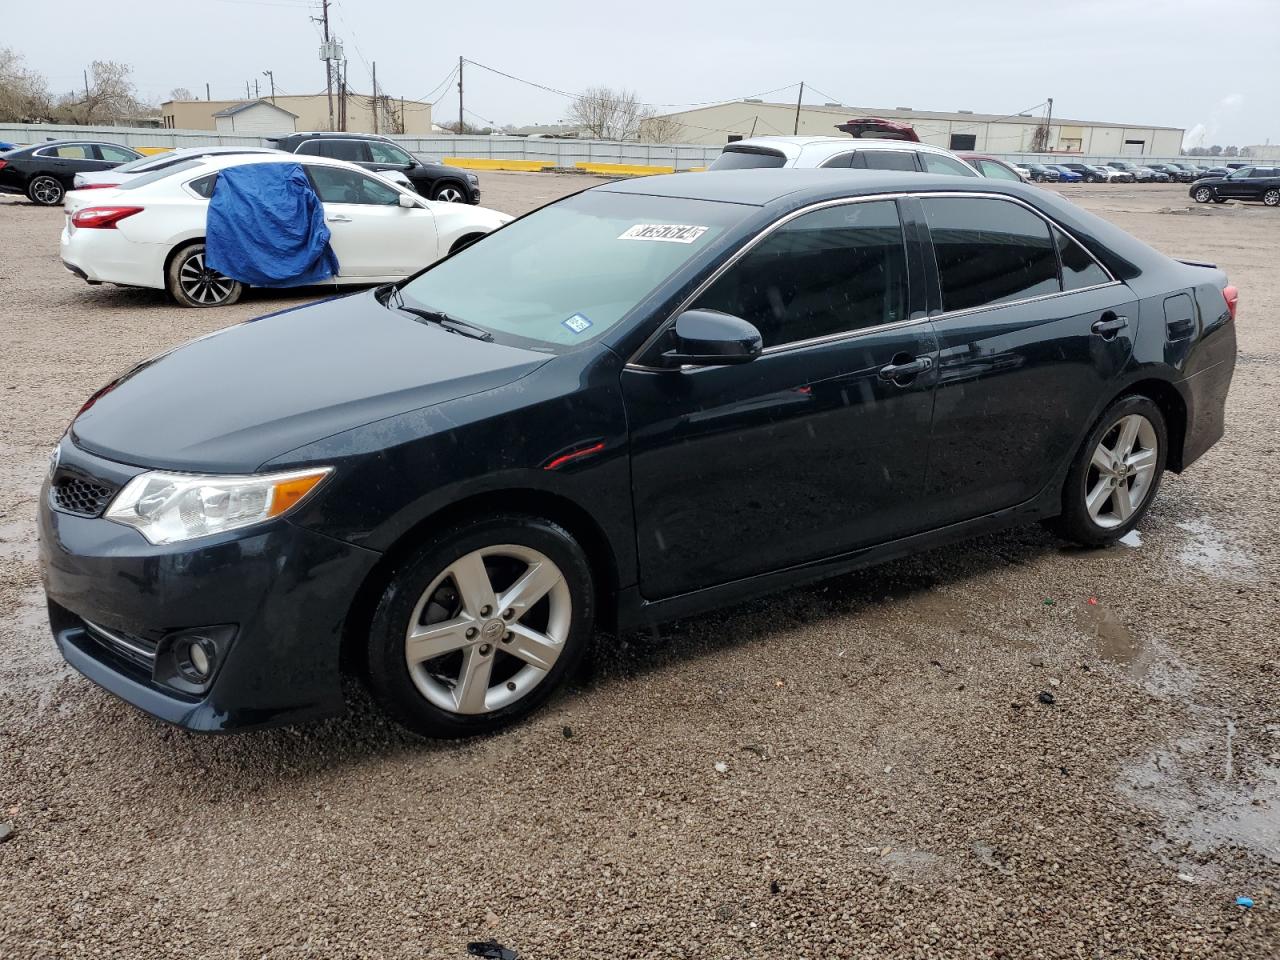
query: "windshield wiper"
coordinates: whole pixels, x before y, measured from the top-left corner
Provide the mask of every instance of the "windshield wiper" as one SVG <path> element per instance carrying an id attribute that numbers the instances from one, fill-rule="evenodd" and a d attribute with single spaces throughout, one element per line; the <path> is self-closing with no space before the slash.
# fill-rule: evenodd
<path id="1" fill-rule="evenodd" d="M 375 296 L 386 306 L 395 308 L 428 322 L 434 323 L 450 332 L 491 343 L 494 339 L 492 334 L 480 327 L 437 310 L 419 308 L 406 305 L 398 287 L 392 284 L 375 289 Z"/>

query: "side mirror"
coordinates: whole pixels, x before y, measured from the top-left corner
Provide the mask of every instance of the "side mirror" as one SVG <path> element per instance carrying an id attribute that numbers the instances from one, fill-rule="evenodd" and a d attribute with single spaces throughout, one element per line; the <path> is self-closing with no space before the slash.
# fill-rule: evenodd
<path id="1" fill-rule="evenodd" d="M 739 317 L 713 310 L 693 309 L 684 312 L 678 316 L 669 334 L 670 348 L 662 353 L 662 359 L 668 366 L 693 365 L 709 366 L 746 363 L 753 360 L 762 353 L 762 336 L 755 326 Z"/>
<path id="2" fill-rule="evenodd" d="M 401 192 L 398 197 L 399 206 L 403 208 L 412 209 L 418 208 L 419 204 L 411 197 Z"/>

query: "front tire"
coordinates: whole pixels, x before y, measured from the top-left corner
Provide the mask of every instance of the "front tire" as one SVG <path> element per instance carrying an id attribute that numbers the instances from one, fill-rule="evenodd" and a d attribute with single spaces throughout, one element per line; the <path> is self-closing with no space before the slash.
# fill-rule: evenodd
<path id="1" fill-rule="evenodd" d="M 35 177 L 29 182 L 26 193 L 29 199 L 34 203 L 44 206 L 55 206 L 61 204 L 65 195 L 65 190 L 62 183 L 55 177 L 41 174 Z"/>
<path id="2" fill-rule="evenodd" d="M 436 201 L 447 202 L 455 202 L 459 203 L 466 202 L 466 196 L 464 190 L 460 186 L 455 183 L 445 183 L 438 186 L 433 190 L 431 198 Z"/>
<path id="3" fill-rule="evenodd" d="M 244 285 L 208 268 L 205 262 L 205 244 L 196 242 L 181 249 L 171 260 L 166 272 L 167 290 L 176 302 L 185 307 L 200 308 L 226 306 L 236 303 L 243 294 Z"/>
<path id="4" fill-rule="evenodd" d="M 376 701 L 400 723 L 423 736 L 454 738 L 483 734 L 525 717 L 543 704 L 582 662 L 591 640 L 596 606 L 594 581 L 585 553 L 569 531 L 546 519 L 509 513 L 452 528 L 426 542 L 393 573 L 373 615 L 368 639 L 368 680 Z"/>
<path id="5" fill-rule="evenodd" d="M 1125 536 L 1142 520 L 1155 497 L 1165 468 L 1167 453 L 1167 426 L 1160 408 L 1146 396 L 1130 395 L 1120 398 L 1106 410 L 1084 442 L 1069 471 L 1063 493 L 1062 514 L 1048 522 L 1051 528 L 1063 538 L 1091 547 L 1105 546 Z"/>
<path id="6" fill-rule="evenodd" d="M 1214 199 L 1213 192 L 1207 187 L 1202 187 L 1196 189 L 1193 193 L 1193 199 L 1198 203 L 1204 204 L 1209 202 Z"/>
<path id="7" fill-rule="evenodd" d="M 1263 196 L 1263 201 L 1264 205 L 1272 207 L 1280 206 L 1280 189 L 1273 188 L 1266 191 Z"/>

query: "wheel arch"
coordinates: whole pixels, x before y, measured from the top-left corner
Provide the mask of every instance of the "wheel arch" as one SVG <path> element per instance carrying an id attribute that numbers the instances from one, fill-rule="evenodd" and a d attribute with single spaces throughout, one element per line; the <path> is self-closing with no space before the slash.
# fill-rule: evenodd
<path id="1" fill-rule="evenodd" d="M 198 235 L 177 241 L 170 249 L 165 258 L 162 276 L 165 279 L 167 287 L 167 281 L 168 273 L 173 261 L 181 251 L 190 246 L 197 244 L 202 244 L 206 241 L 204 235 Z"/>
<path id="2" fill-rule="evenodd" d="M 597 629 L 613 630 L 616 620 L 616 598 L 619 587 L 617 559 L 606 534 L 590 513 L 568 498 L 548 491 L 526 488 L 486 491 L 453 503 L 423 518 L 401 535 L 385 552 L 357 589 L 344 622 L 340 661 L 345 671 L 352 674 L 362 668 L 367 631 L 379 599 L 394 573 L 428 532 L 458 525 L 468 520 L 499 512 L 524 514 L 556 523 L 568 530 L 583 548 L 596 579 Z"/>
<path id="3" fill-rule="evenodd" d="M 1139 395 L 1148 398 L 1161 410 L 1166 422 L 1168 449 L 1166 460 L 1166 468 L 1177 474 L 1183 469 L 1183 458 L 1188 420 L 1187 402 L 1176 387 L 1168 381 L 1155 378 L 1147 378 L 1127 385 L 1108 401 L 1107 408 L 1121 397 L 1127 395 Z"/>
<path id="4" fill-rule="evenodd" d="M 487 233 L 481 232 L 474 231 L 466 233 L 454 240 L 449 249 L 449 254 L 455 253 L 484 237 Z"/>

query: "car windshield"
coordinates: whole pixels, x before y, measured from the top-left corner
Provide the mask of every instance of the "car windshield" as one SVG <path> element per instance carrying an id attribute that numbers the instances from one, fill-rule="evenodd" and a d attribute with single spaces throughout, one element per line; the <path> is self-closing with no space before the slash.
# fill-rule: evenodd
<path id="1" fill-rule="evenodd" d="M 757 148 L 747 149 L 738 149 L 728 148 L 710 165 L 709 169 L 715 171 L 738 169 L 771 168 L 783 167 L 786 161 L 785 156 L 778 151 Z"/>
<path id="2" fill-rule="evenodd" d="M 406 305 L 443 313 L 496 334 L 499 339 L 555 350 L 580 345 L 604 334 L 675 271 L 706 248 L 718 236 L 756 210 L 744 205 L 697 200 L 589 191 L 538 210 L 439 263 L 406 284 L 401 291 Z"/>

